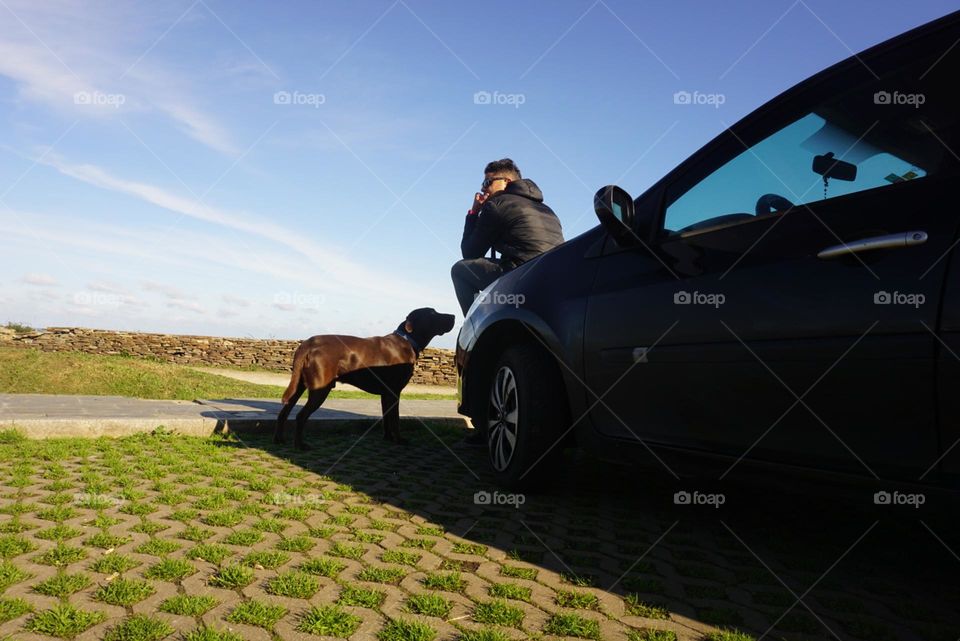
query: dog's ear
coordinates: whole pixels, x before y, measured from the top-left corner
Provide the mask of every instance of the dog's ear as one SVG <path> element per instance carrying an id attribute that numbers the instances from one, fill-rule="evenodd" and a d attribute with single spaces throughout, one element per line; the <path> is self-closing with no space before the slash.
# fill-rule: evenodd
<path id="1" fill-rule="evenodd" d="M 413 330 L 413 326 L 409 318 L 410 317 L 408 317 L 404 324 L 404 331 L 408 333 L 412 332 Z"/>

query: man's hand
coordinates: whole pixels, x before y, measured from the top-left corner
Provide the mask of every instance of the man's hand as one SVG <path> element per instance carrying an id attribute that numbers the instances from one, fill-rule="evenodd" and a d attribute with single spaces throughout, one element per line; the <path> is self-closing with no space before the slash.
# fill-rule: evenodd
<path id="1" fill-rule="evenodd" d="M 472 215 L 478 214 L 483 205 L 487 198 L 487 194 L 480 192 L 476 192 L 473 204 L 469 213 Z"/>

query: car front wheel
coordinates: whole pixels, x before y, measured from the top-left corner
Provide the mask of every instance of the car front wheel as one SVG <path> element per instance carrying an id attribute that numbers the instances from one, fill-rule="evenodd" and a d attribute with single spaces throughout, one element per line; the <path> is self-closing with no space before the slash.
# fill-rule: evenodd
<path id="1" fill-rule="evenodd" d="M 563 434 L 565 427 L 565 393 L 554 364 L 538 350 L 528 344 L 510 347 L 504 352 L 493 371 L 488 390 L 488 399 L 485 420 L 489 460 L 497 483 L 507 487 L 529 487 L 539 485 L 549 480 L 555 473 L 563 449 L 557 441 Z"/>

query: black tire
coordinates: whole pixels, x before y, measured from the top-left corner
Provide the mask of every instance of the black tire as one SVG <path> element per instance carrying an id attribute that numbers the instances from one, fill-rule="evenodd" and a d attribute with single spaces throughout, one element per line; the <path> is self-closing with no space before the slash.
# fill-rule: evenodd
<path id="1" fill-rule="evenodd" d="M 484 414 L 487 442 L 488 459 L 496 482 L 501 486 L 514 489 L 542 487 L 556 476 L 564 446 L 556 441 L 563 436 L 568 423 L 564 388 L 555 364 L 534 345 L 515 345 L 504 352 L 493 369 L 488 383 Z"/>

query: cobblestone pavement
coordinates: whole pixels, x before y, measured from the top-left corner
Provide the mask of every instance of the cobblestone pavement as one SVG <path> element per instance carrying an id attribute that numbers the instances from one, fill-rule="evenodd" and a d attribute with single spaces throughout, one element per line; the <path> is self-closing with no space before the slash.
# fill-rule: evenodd
<path id="1" fill-rule="evenodd" d="M 771 485 L 759 489 L 744 481 L 708 493 L 665 480 L 655 469 L 605 466 L 582 454 L 569 456 L 558 484 L 541 493 L 509 494 L 496 490 L 485 473 L 483 452 L 462 445 L 462 430 L 426 425 L 406 430 L 414 443 L 404 448 L 385 444 L 375 429 L 339 426 L 310 432 L 311 452 L 272 447 L 268 435 L 202 439 L 161 433 L 116 439 L 31 441 L 0 432 L 0 638 L 43 639 L 52 633 L 84 639 L 315 639 L 319 635 L 387 641 L 505 641 L 512 639 L 573 637 L 607 641 L 733 639 L 912 639 L 954 641 L 960 636 L 956 519 L 933 512 L 933 498 L 922 509 L 890 505 L 886 512 L 856 489 L 846 497 L 798 492 Z M 674 495 L 689 490 L 690 501 Z"/>

